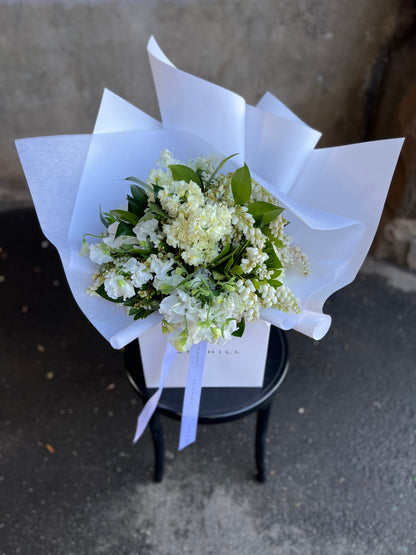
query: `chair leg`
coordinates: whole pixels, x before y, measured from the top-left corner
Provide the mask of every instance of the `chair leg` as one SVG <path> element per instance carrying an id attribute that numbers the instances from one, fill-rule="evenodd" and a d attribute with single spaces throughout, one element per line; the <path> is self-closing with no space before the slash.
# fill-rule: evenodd
<path id="1" fill-rule="evenodd" d="M 266 482 L 265 459 L 265 446 L 267 430 L 271 406 L 271 401 L 265 406 L 257 411 L 256 435 L 255 444 L 255 453 L 257 473 L 255 478 L 260 482 Z"/>
<path id="2" fill-rule="evenodd" d="M 163 478 L 164 468 L 164 440 L 163 431 L 160 418 L 160 415 L 157 410 L 156 410 L 151 419 L 149 425 L 152 437 L 154 448 L 155 459 L 154 474 L 154 482 L 161 482 Z"/>

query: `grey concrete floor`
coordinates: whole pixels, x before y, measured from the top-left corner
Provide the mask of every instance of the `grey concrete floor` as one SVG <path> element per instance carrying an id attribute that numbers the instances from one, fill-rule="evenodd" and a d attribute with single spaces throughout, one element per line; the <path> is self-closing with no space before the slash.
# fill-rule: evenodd
<path id="1" fill-rule="evenodd" d="M 148 431 L 135 447 L 131 442 L 140 405 L 126 379 L 121 355 L 108 345 L 81 314 L 69 292 L 55 248 L 45 243 L 32 210 L 0 213 L 1 312 L 0 385 L 0 554 L 61 555 L 104 554 L 108 555 L 245 554 L 307 555 L 416 554 L 416 277 L 371 260 L 353 284 L 334 295 L 324 307 L 334 318 L 329 334 L 319 343 L 294 332 L 288 332 L 292 367 L 273 404 L 267 444 L 268 482 L 259 484 L 254 479 L 254 415 L 232 423 L 199 428 L 197 443 L 177 453 L 178 423 L 164 418 L 167 447 L 166 475 L 161 485 L 152 483 L 153 455 Z"/>

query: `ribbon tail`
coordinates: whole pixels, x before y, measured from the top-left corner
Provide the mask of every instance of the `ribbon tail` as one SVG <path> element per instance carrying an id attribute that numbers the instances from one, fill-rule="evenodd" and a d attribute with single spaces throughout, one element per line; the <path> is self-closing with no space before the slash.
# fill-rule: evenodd
<path id="1" fill-rule="evenodd" d="M 179 445 L 179 451 L 195 441 L 196 437 L 199 408 L 203 375 L 205 364 L 205 360 L 207 352 L 207 342 L 203 341 L 195 345 L 193 345 L 191 349 L 183 404 Z"/>
<path id="2" fill-rule="evenodd" d="M 146 402 L 138 418 L 136 430 L 133 441 L 133 443 L 136 443 L 143 433 L 156 409 L 159 401 L 170 369 L 177 353 L 176 349 L 168 343 L 162 363 L 159 388 Z"/>

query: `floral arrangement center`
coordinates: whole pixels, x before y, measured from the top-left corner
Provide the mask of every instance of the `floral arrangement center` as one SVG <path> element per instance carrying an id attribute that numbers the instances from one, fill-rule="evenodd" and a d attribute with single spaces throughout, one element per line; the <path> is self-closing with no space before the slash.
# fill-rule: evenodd
<path id="1" fill-rule="evenodd" d="M 98 267 L 88 293 L 125 306 L 134 319 L 144 318 L 155 311 L 163 315 L 162 331 L 167 334 L 169 342 L 179 351 L 186 351 L 201 340 L 214 344 L 243 334 L 246 321 L 258 319 L 261 308 L 274 308 L 284 312 L 300 312 L 297 298 L 285 284 L 285 269 L 296 264 L 306 276 L 309 272 L 308 259 L 299 247 L 291 247 L 291 237 L 284 232 L 287 221 L 277 200 L 252 178 L 247 164 L 233 172 L 224 174 L 219 171 L 233 155 L 219 162 L 212 158 L 200 157 L 183 164 L 175 160 L 169 150 L 163 150 L 157 169 L 152 170 L 146 183 L 135 177 L 126 178 L 131 184 L 131 193 L 127 198 L 127 208 L 99 213 L 106 230 L 99 236 L 100 242 L 89 244 L 84 237 L 81 253 L 88 256 Z"/>

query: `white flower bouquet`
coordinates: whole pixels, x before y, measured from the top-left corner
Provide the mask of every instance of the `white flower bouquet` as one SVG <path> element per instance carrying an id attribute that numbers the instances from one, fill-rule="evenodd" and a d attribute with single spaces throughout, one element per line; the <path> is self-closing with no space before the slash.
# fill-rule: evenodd
<path id="1" fill-rule="evenodd" d="M 249 106 L 241 96 L 175 68 L 151 37 L 148 50 L 162 118 L 160 123 L 106 89 L 103 97 L 93 134 L 35 138 L 15 141 L 43 231 L 59 251 L 72 293 L 86 316 L 114 348 L 121 348 L 162 322 L 172 344 L 179 349 L 194 349 L 203 343 L 227 340 L 232 334 L 241 332 L 244 319 L 260 318 L 283 329 L 293 329 L 319 340 L 330 328 L 331 318 L 321 311 L 327 297 L 354 279 L 374 238 L 403 139 L 384 140 L 333 148 L 315 149 L 321 134 L 310 128 L 269 92 L 254 106 Z M 87 231 L 102 240 L 83 247 L 89 256 L 79 257 L 80 240 Z M 154 163 L 166 148 L 181 162 L 174 161 L 166 151 L 162 158 L 165 167 L 154 170 Z M 124 176 L 150 177 L 147 183 L 126 181 Z M 226 161 L 220 172 L 210 158 Z M 128 207 L 116 209 L 128 194 Z M 97 207 L 102 206 L 103 224 L 97 216 Z M 289 245 L 286 233 L 293 237 L 294 248 Z M 90 281 L 99 264 L 95 282 Z M 117 305 L 125 304 L 130 314 Z M 161 387 L 167 376 L 162 372 Z"/>
<path id="2" fill-rule="evenodd" d="M 300 312 L 298 301 L 288 287 L 284 285 L 285 270 L 296 262 L 305 276 L 309 271 L 308 261 L 299 247 L 291 247 L 291 237 L 283 231 L 288 222 L 282 214 L 283 209 L 272 195 L 252 179 L 247 165 L 227 174 L 219 173 L 228 158 L 219 162 L 201 157 L 191 161 L 186 165 L 178 163 L 169 151 L 163 150 L 158 169 L 152 170 L 146 183 L 133 176 L 126 179 L 132 183 L 127 207 L 101 214 L 101 219 L 106 228 L 99 243 L 88 244 L 84 237 L 83 253 L 99 266 L 88 292 L 125 306 L 133 319 L 145 318 L 157 310 L 163 317 L 161 328 L 177 351 L 189 350 L 192 345 L 204 341 L 213 344 L 243 335 L 246 320 L 250 322 L 259 319 L 261 308 L 274 308 L 284 312 Z"/>

